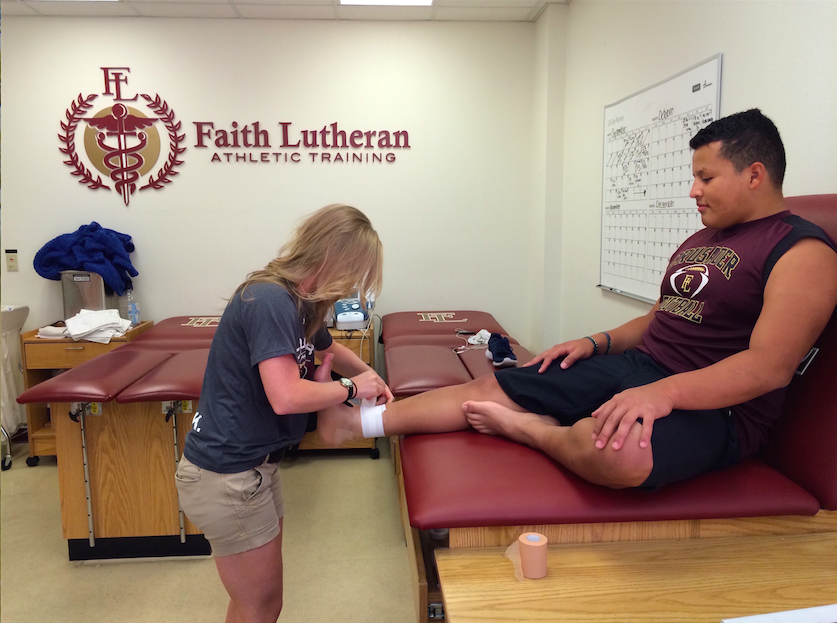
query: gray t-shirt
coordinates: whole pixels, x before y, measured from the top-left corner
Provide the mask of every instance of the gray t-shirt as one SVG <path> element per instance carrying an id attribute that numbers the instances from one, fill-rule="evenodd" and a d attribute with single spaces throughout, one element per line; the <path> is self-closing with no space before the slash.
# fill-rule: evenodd
<path id="1" fill-rule="evenodd" d="M 331 345 L 332 339 L 325 326 L 316 334 L 312 344 L 306 339 L 303 324 L 294 299 L 281 285 L 270 283 L 254 283 L 234 295 L 224 312 L 212 342 L 201 392 L 199 407 L 186 438 L 184 454 L 192 462 L 202 468 L 219 473 L 236 473 L 250 469 L 262 463 L 268 454 L 282 447 L 298 443 L 305 433 L 307 414 L 277 415 L 271 407 L 261 380 L 258 365 L 261 361 L 289 354 L 294 355 L 299 366 L 300 377 L 305 379 L 308 362 L 313 363 L 314 351 L 324 350 Z"/>

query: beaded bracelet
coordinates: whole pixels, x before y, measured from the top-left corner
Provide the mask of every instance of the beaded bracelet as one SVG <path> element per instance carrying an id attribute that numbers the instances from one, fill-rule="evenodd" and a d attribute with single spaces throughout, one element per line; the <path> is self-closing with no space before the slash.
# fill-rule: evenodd
<path id="1" fill-rule="evenodd" d="M 601 332 L 606 336 L 607 342 L 607 346 L 606 350 L 604 354 L 607 355 L 611 351 L 612 345 L 612 340 L 610 334 L 607 332 Z"/>
<path id="2" fill-rule="evenodd" d="M 594 347 L 594 351 L 593 356 L 597 355 L 598 353 L 599 348 L 597 343 L 595 339 L 594 339 L 590 336 L 585 336 L 585 340 L 586 339 L 590 340 Z"/>

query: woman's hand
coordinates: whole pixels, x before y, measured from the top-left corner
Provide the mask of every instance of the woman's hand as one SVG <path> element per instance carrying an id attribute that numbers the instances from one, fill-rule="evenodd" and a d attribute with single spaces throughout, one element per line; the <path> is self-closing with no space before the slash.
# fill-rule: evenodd
<path id="1" fill-rule="evenodd" d="M 594 354 L 594 346 L 588 338 L 581 338 L 556 345 L 540 354 L 524 365 L 524 367 L 534 365 L 541 363 L 538 373 L 542 373 L 547 370 L 552 363 L 557 359 L 563 357 L 559 367 L 566 369 L 579 360 L 588 358 Z"/>
<path id="2" fill-rule="evenodd" d="M 377 373 L 372 370 L 368 370 L 358 375 L 351 378 L 356 387 L 355 398 L 359 399 L 370 398 L 377 398 L 377 404 L 389 403 L 394 401 L 394 397 L 390 389 Z M 313 376 L 313 380 L 319 382 L 332 382 L 331 370 L 334 358 L 334 353 L 322 353 L 322 364 L 317 367 Z"/>
<path id="3" fill-rule="evenodd" d="M 386 397 L 386 402 L 390 402 L 393 398 L 390 390 L 378 374 L 372 370 L 369 370 L 351 378 L 356 387 L 355 399 L 365 399 L 382 397 Z"/>

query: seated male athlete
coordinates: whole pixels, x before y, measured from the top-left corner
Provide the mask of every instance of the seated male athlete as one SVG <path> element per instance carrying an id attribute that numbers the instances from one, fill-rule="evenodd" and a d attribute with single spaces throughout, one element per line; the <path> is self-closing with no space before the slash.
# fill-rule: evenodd
<path id="1" fill-rule="evenodd" d="M 692 138 L 694 182 L 691 191 L 705 228 L 687 239 L 673 255 L 661 286 L 661 297 L 648 314 L 609 331 L 556 345 L 521 367 L 501 370 L 466 384 L 434 390 L 401 401 L 363 410 L 339 405 L 320 418 L 320 435 L 337 443 L 341 435 L 366 436 L 455 431 L 470 426 L 483 433 L 502 435 L 541 450 L 586 480 L 614 488 L 634 487 L 655 488 L 731 465 L 759 451 L 782 408 L 785 391 L 797 367 L 827 323 L 837 303 L 837 246 L 822 229 L 786 211 L 781 188 L 785 170 L 785 151 L 776 126 L 757 109 L 718 119 Z"/>

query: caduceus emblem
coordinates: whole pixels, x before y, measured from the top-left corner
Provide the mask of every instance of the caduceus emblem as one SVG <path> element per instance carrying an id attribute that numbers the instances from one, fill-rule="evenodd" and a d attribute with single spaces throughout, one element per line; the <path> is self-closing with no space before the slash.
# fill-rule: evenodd
<path id="1" fill-rule="evenodd" d="M 148 181 L 139 190 L 164 188 L 178 172 L 175 167 L 182 164 L 181 155 L 187 148 L 180 145 L 185 139 L 185 134 L 180 134 L 181 125 L 166 102 L 157 95 L 153 97 L 143 93 L 130 97 L 123 94 L 123 87 L 127 85 L 129 68 L 103 67 L 105 88 L 103 95 L 115 98 L 113 105 L 88 116 L 98 95 L 78 95 L 65 112 L 66 122 L 61 122 L 62 133 L 58 135 L 63 146 L 58 148 L 67 158 L 64 163 L 73 169 L 71 175 L 79 177 L 78 181 L 93 190 L 111 190 L 111 186 L 93 171 L 96 170 L 113 181 L 113 186 L 126 206 L 137 189 L 141 177 L 148 175 Z M 155 126 L 163 127 L 168 135 L 169 156 L 155 174 L 149 174 L 156 164 L 161 152 L 161 134 Z M 83 141 L 88 163 L 82 160 L 76 150 L 76 131 L 80 123 L 86 125 Z M 128 102 L 136 106 L 143 100 L 151 116 L 123 102 Z"/>
<path id="2" fill-rule="evenodd" d="M 136 182 L 141 177 L 138 172 L 145 163 L 142 153 L 148 143 L 148 133 L 139 130 L 150 127 L 157 119 L 130 114 L 127 107 L 122 104 L 115 104 L 106 116 L 86 120 L 87 124 L 99 130 L 96 134 L 96 143 L 105 153 L 102 161 L 110 172 L 110 177 L 115 183 L 115 189 L 121 195 L 126 206 L 128 206 L 130 196 L 136 191 Z M 108 137 L 116 137 L 117 147 L 110 146 L 105 142 Z M 136 139 L 140 142 L 129 146 L 130 139 Z"/>

